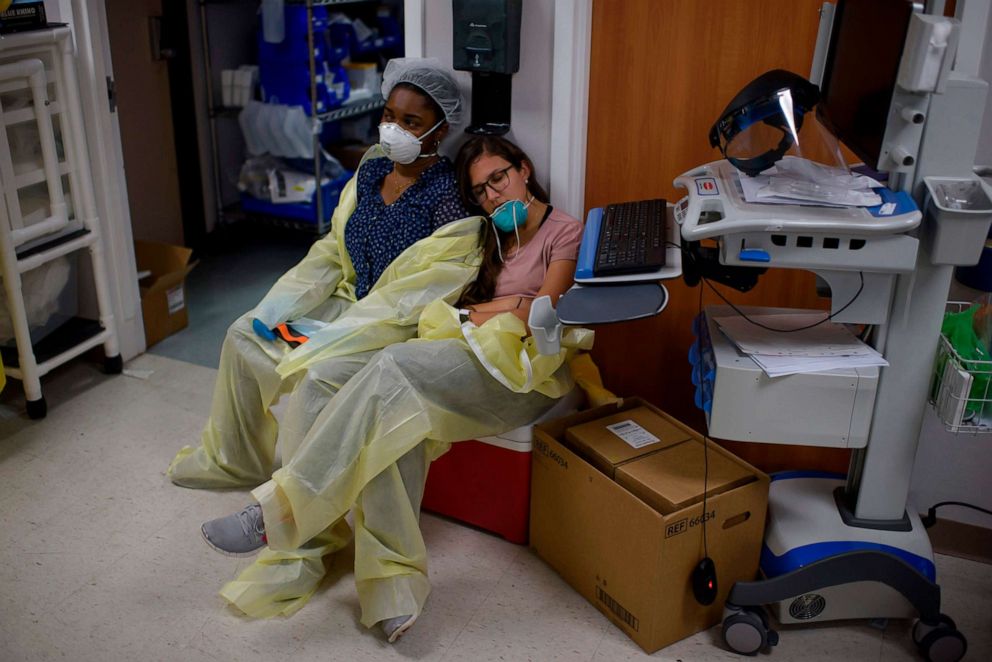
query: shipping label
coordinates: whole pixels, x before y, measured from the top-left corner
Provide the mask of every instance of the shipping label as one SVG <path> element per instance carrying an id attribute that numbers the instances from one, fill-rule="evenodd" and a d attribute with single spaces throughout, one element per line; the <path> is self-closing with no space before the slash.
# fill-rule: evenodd
<path id="1" fill-rule="evenodd" d="M 184 293 L 183 286 L 181 285 L 167 291 L 168 313 L 171 315 L 181 311 L 184 307 Z"/>
<path id="2" fill-rule="evenodd" d="M 644 446 L 660 441 L 659 438 L 652 434 L 632 420 L 628 419 L 605 427 L 633 448 L 638 449 Z"/>

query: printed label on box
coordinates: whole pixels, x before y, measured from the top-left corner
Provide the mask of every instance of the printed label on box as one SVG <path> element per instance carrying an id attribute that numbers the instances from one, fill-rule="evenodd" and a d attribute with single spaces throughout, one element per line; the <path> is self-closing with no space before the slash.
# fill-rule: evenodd
<path id="1" fill-rule="evenodd" d="M 174 314 L 184 308 L 184 293 L 182 285 L 181 285 L 167 291 L 168 311 L 170 315 Z"/>
<path id="2" fill-rule="evenodd" d="M 628 419 L 605 427 L 635 449 L 660 441 L 659 438 L 652 434 L 632 420 Z"/>

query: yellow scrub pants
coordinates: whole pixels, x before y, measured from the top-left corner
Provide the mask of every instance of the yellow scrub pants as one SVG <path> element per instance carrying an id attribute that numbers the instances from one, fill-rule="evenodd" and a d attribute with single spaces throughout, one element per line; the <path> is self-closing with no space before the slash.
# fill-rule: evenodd
<path id="1" fill-rule="evenodd" d="M 285 381 L 273 370 L 289 346 L 256 337 L 247 314 L 231 326 L 224 344 L 211 414 L 198 449 L 184 448 L 170 466 L 169 474 L 174 483 L 190 487 L 230 487 L 255 485 L 270 478 L 277 436 L 285 466 L 252 493 L 262 506 L 269 548 L 233 582 L 224 587 L 222 595 L 249 615 L 258 617 L 294 613 L 314 593 L 324 573 L 323 557 L 348 544 L 348 529 L 343 517 L 354 510 L 355 578 L 366 627 L 398 615 L 418 616 L 429 593 L 425 545 L 419 528 L 419 509 L 430 461 L 446 451 L 450 442 L 494 434 L 532 422 L 555 403 L 537 392 L 513 393 L 486 372 L 462 339 L 412 340 L 372 352 L 320 361 Z M 268 408 L 284 393 L 291 393 L 282 424 L 278 426 Z"/>

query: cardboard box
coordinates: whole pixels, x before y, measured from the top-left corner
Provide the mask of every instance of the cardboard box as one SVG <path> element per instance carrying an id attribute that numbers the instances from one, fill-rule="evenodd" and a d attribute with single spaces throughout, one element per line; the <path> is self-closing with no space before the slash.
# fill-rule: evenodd
<path id="1" fill-rule="evenodd" d="M 709 446 L 710 459 L 718 455 L 748 471 L 755 479 L 707 499 L 706 514 L 698 502 L 664 516 L 578 455 L 564 440 L 567 428 L 644 406 L 696 440 L 698 433 L 639 399 L 625 399 L 621 405 L 608 405 L 536 426 L 533 452 L 530 538 L 533 549 L 571 585 L 648 653 L 719 623 L 726 598 L 734 582 L 753 580 L 757 572 L 767 507 L 769 477 L 715 444 Z M 692 596 L 690 573 L 704 554 L 702 530 L 705 522 L 708 554 L 714 560 L 717 573 L 718 598 L 710 606 L 701 606 Z"/>
<path id="2" fill-rule="evenodd" d="M 565 437 L 570 447 L 607 475 L 613 478 L 618 467 L 645 455 L 659 451 L 691 438 L 687 432 L 672 424 L 648 407 L 636 407 L 629 410 L 569 428 L 565 432 Z M 651 443 L 651 436 L 657 439 Z"/>
<path id="3" fill-rule="evenodd" d="M 135 241 L 135 254 L 138 274 L 149 273 L 139 280 L 139 285 L 146 341 L 146 346 L 150 347 L 172 334 L 186 327 L 189 322 L 186 305 L 185 279 L 196 264 L 189 261 L 193 251 L 184 247 L 151 242 Z"/>
<path id="4" fill-rule="evenodd" d="M 630 462 L 618 468 L 615 478 L 616 482 L 659 512 L 666 515 L 696 503 L 702 503 L 705 477 L 707 500 L 727 491 L 756 479 L 754 474 L 750 469 L 718 452 L 712 452 L 717 446 L 711 443 L 704 449 L 703 443 L 692 438 L 684 442 Z"/>

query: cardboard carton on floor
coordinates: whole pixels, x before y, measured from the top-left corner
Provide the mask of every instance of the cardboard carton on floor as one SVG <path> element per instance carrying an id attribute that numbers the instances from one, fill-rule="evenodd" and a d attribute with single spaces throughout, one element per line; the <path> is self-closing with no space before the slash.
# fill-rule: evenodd
<path id="1" fill-rule="evenodd" d="M 684 442 L 625 464 L 616 470 L 615 481 L 660 513 L 666 515 L 702 501 L 705 479 L 707 499 L 754 480 L 755 476 L 752 469 L 715 451 L 716 445 L 710 444 L 704 449 L 703 444 L 695 439 L 689 439 Z"/>
<path id="2" fill-rule="evenodd" d="M 717 457 L 747 474 L 746 481 L 719 493 L 710 488 L 705 514 L 700 500 L 664 515 L 575 453 L 564 438 L 568 428 L 643 406 L 686 433 L 695 445 L 701 440 L 700 434 L 638 398 L 627 398 L 619 405 L 608 405 L 536 426 L 533 457 L 530 538 L 533 549 L 579 592 L 648 653 L 719 623 L 729 590 L 736 581 L 749 581 L 756 577 L 766 514 L 769 477 L 712 442 L 706 447 L 710 459 Z M 712 605 L 704 606 L 695 601 L 690 584 L 690 573 L 704 554 L 702 530 L 706 523 L 707 551 L 716 565 L 718 594 Z M 668 451 L 664 450 L 626 465 L 630 467 Z"/>
<path id="3" fill-rule="evenodd" d="M 669 422 L 647 407 L 638 407 L 571 427 L 565 430 L 566 441 L 571 449 L 612 478 L 618 468 L 633 460 L 669 447 L 690 438 L 687 432 Z"/>
<path id="4" fill-rule="evenodd" d="M 187 326 L 188 320 L 185 291 L 185 279 L 196 263 L 190 263 L 191 249 L 162 243 L 135 241 L 135 255 L 138 274 L 148 273 L 138 281 L 147 348 Z"/>

